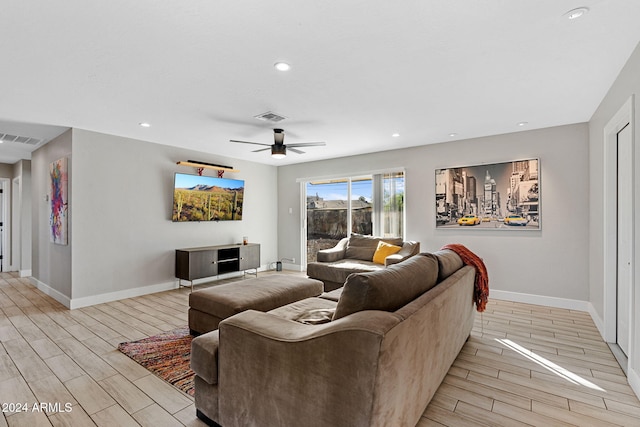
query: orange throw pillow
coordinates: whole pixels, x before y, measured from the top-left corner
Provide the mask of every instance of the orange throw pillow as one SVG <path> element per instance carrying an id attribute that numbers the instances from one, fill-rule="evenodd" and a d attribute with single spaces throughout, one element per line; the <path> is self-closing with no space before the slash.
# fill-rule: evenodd
<path id="1" fill-rule="evenodd" d="M 372 261 L 379 264 L 385 264 L 385 260 L 387 256 L 397 253 L 401 250 L 400 246 L 393 245 L 380 241 L 374 254 Z"/>

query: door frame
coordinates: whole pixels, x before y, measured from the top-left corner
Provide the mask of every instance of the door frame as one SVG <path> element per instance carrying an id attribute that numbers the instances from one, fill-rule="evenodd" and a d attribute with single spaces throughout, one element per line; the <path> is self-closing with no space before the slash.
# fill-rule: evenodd
<path id="1" fill-rule="evenodd" d="M 8 178 L 0 178 L 0 187 L 2 190 L 2 208 L 1 219 L 3 223 L 2 228 L 1 246 L 2 244 L 2 259 L 1 263 L 3 272 L 11 271 L 11 263 L 10 263 L 12 251 L 11 244 L 11 223 L 12 225 L 11 216 L 11 180 Z"/>
<path id="2" fill-rule="evenodd" d="M 615 343 L 617 338 L 617 218 L 617 134 L 626 126 L 630 126 L 632 138 L 632 145 L 635 140 L 634 115 L 634 96 L 632 94 L 607 124 L 604 129 L 604 204 L 603 208 L 604 232 L 603 238 L 604 270 L 604 337 L 606 342 Z M 632 285 L 630 302 L 631 306 L 630 317 L 629 343 L 630 353 L 633 353 L 635 329 L 635 290 Z M 632 243 L 632 259 L 634 259 L 635 245 Z M 634 264 L 632 264 L 632 277 L 634 277 Z M 633 177 L 636 170 L 632 170 Z M 634 184 L 632 180 L 632 194 Z M 629 360 L 633 356 L 629 354 Z"/>
<path id="3" fill-rule="evenodd" d="M 22 201 L 22 181 L 21 177 L 15 177 L 12 181 L 12 193 L 11 204 L 12 208 L 11 213 L 12 220 L 11 235 L 11 271 L 21 271 L 22 236 L 21 229 L 22 223 L 21 219 Z"/>

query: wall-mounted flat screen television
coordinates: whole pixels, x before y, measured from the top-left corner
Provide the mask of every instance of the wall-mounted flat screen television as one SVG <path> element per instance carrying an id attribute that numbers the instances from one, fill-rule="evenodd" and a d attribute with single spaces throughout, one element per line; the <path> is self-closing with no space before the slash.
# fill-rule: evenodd
<path id="1" fill-rule="evenodd" d="M 176 222 L 195 221 L 212 221 L 241 220 L 243 212 L 244 186 L 244 181 L 232 179 L 176 173 L 174 180 L 174 188 L 172 221 Z"/>

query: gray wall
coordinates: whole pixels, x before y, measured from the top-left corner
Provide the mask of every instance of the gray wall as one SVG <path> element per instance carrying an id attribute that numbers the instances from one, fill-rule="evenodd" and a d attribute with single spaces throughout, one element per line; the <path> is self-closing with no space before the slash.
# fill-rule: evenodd
<path id="1" fill-rule="evenodd" d="M 589 247 L 588 130 L 587 123 L 552 128 L 389 151 L 359 156 L 280 167 L 278 179 L 279 191 L 279 256 L 301 258 L 300 185 L 296 182 L 296 178 L 335 175 L 352 175 L 369 171 L 404 167 L 406 172 L 407 239 L 420 241 L 422 251 L 433 251 L 448 243 L 462 243 L 483 258 L 489 271 L 491 289 L 584 301 L 589 300 L 588 271 L 585 265 Z M 435 168 L 465 166 L 539 157 L 540 163 L 542 229 L 538 231 L 491 231 L 476 229 L 435 229 Z"/>
<path id="2" fill-rule="evenodd" d="M 71 131 L 67 131 L 32 153 L 31 167 L 32 177 L 32 235 L 33 243 L 32 276 L 67 298 L 71 298 L 72 257 L 73 237 L 73 180 L 72 135 Z M 49 212 L 50 204 L 45 198 L 50 193 L 49 182 L 49 167 L 50 163 L 64 157 L 68 157 L 68 245 L 59 245 L 51 243 L 49 237 Z"/>
<path id="3" fill-rule="evenodd" d="M 9 179 L 13 178 L 13 165 L 2 163 L 0 163 L 0 177 L 3 178 L 9 178 Z"/>
<path id="4" fill-rule="evenodd" d="M 73 270 L 73 299 L 82 298 L 153 285 L 175 283 L 174 270 L 174 249 L 240 242 L 247 235 L 252 243 L 261 243 L 261 261 L 263 265 L 276 260 L 277 252 L 277 167 L 232 159 L 146 142 L 82 130 L 73 129 L 73 222 L 74 230 L 72 246 Z M 174 172 L 195 174 L 195 168 L 178 166 L 175 162 L 189 159 L 228 165 L 241 171 L 237 173 L 225 173 L 225 177 L 245 179 L 245 195 L 243 220 L 215 223 L 172 223 L 171 218 Z M 215 175 L 215 171 L 206 170 L 204 175 Z"/>

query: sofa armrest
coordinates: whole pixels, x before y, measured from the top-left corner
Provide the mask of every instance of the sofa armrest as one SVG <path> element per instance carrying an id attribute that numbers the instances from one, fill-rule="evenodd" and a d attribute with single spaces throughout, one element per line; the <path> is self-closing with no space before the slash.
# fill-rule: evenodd
<path id="1" fill-rule="evenodd" d="M 361 312 L 323 325 L 306 325 L 265 313 L 249 310 L 231 317 L 220 323 L 219 376 L 219 407 L 220 425 L 358 425 L 369 419 L 381 346 L 385 334 L 400 322 L 400 317 L 393 313 L 375 311 Z"/>
<path id="2" fill-rule="evenodd" d="M 401 250 L 395 254 L 390 255 L 385 258 L 385 267 L 404 261 L 410 257 L 418 254 L 420 250 L 420 242 L 409 241 L 408 242 L 404 242 Z"/>
<path id="3" fill-rule="evenodd" d="M 340 240 L 334 247 L 329 249 L 319 250 L 317 254 L 317 262 L 334 262 L 344 258 L 347 244 L 350 238 L 347 237 Z"/>
<path id="4" fill-rule="evenodd" d="M 213 385 L 218 383 L 218 359 L 219 337 L 219 331 L 215 330 L 199 336 L 192 340 L 190 365 L 192 370 L 200 377 L 209 384 Z"/>

